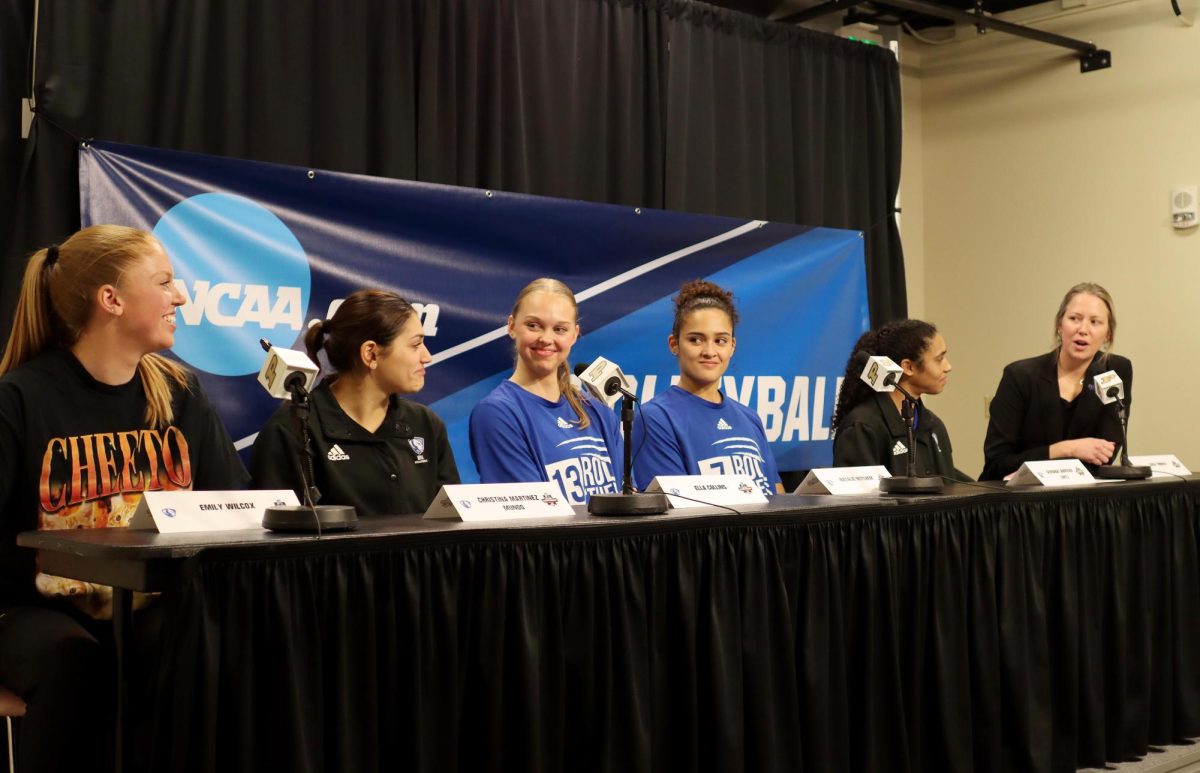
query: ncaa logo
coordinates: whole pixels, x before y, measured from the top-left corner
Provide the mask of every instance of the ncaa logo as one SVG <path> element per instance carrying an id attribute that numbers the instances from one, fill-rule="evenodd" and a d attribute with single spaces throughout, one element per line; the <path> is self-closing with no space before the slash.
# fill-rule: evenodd
<path id="1" fill-rule="evenodd" d="M 225 193 L 205 193 L 184 200 L 165 213 L 152 231 L 171 256 L 176 275 L 176 284 L 187 302 L 177 312 L 178 326 L 172 351 L 189 365 L 216 375 L 234 376 L 258 372 L 263 356 L 258 340 L 264 337 L 289 346 L 302 331 L 311 289 L 311 274 L 307 257 L 297 238 L 277 216 L 248 198 Z"/>

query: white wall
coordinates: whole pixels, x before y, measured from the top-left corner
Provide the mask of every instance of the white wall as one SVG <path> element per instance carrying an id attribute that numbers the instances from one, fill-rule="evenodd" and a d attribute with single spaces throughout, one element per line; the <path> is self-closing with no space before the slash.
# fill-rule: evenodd
<path id="1" fill-rule="evenodd" d="M 903 119 L 902 123 L 903 141 L 899 202 L 901 213 L 898 219 L 904 250 L 908 308 L 910 317 L 921 318 L 925 315 L 924 222 L 924 176 L 922 86 L 919 68 L 908 63 L 912 57 L 906 40 L 901 42 L 900 69 Z"/>
<path id="2" fill-rule="evenodd" d="M 1076 61 L 1056 48 L 991 32 L 982 37 L 935 48 L 904 40 L 905 138 L 902 192 L 902 221 L 912 313 L 937 323 L 947 339 L 954 369 L 948 390 L 930 403 L 952 430 L 957 466 L 974 475 L 981 469 L 986 399 L 992 394 L 1004 363 L 1051 349 L 1054 313 L 1066 288 L 1080 281 L 1098 281 L 1114 294 L 1119 322 L 1115 349 L 1134 360 L 1135 382 L 1131 436 L 1133 453 L 1176 453 L 1187 465 L 1200 470 L 1200 428 L 1189 385 L 1200 384 L 1200 228 L 1180 233 L 1170 226 L 1169 192 L 1177 184 L 1200 184 L 1200 28 L 1180 25 L 1166 0 L 1135 0 L 1036 25 L 1044 30 L 1094 42 L 1113 53 L 1113 68 L 1082 75 Z M 1200 17 L 1200 0 L 1182 0 L 1185 13 Z"/>

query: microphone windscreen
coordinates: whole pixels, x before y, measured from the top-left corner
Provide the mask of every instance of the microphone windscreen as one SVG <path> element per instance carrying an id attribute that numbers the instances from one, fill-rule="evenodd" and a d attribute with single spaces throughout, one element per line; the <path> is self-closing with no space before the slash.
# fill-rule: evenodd
<path id="1" fill-rule="evenodd" d="M 1103 404 L 1108 404 L 1125 398 L 1122 379 L 1113 369 L 1094 376 L 1095 392 Z"/>
<path id="2" fill-rule="evenodd" d="M 583 374 L 589 367 L 587 363 L 577 363 L 574 367 L 573 371 L 575 376 L 582 376 Z"/>

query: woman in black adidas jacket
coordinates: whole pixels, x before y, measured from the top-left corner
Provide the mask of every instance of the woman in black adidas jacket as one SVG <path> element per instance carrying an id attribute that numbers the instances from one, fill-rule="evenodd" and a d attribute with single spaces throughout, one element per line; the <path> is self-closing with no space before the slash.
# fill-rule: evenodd
<path id="1" fill-rule="evenodd" d="M 331 319 L 313 325 L 305 337 L 306 348 L 315 362 L 322 349 L 334 370 L 311 393 L 309 423 L 315 481 L 323 504 L 352 505 L 360 515 L 424 513 L 442 485 L 460 482 L 444 423 L 426 406 L 397 396 L 418 391 L 424 386 L 425 367 L 432 359 L 426 347 L 421 322 L 413 307 L 398 295 L 380 290 L 359 290 L 345 299 Z M 301 467 L 303 453 L 298 426 L 287 404 L 279 409 L 259 433 L 252 451 L 251 472 L 257 489 L 290 488 L 303 500 Z"/>
<path id="2" fill-rule="evenodd" d="M 849 360 L 831 424 L 834 435 L 834 467 L 884 465 L 892 475 L 907 475 L 908 436 L 899 408 L 904 395 L 899 391 L 875 392 L 859 378 L 870 356 L 888 356 L 904 370 L 899 383 L 918 400 L 915 431 L 917 476 L 941 476 L 961 480 L 971 479 L 954 468 L 951 442 L 944 423 L 919 400 L 922 395 L 942 393 L 951 367 L 944 338 L 931 323 L 907 319 L 889 323 L 860 337 Z"/>

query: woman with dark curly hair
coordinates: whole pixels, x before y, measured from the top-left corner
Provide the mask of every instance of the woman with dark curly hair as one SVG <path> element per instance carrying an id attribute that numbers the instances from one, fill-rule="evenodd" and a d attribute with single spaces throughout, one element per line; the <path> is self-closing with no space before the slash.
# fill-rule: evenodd
<path id="1" fill-rule="evenodd" d="M 831 424 L 834 435 L 834 466 L 864 466 L 883 465 L 894 475 L 907 475 L 908 433 L 901 414 L 902 392 L 874 392 L 860 377 L 870 356 L 887 356 L 904 370 L 898 383 L 917 400 L 915 419 L 916 471 L 917 476 L 942 476 L 964 480 L 971 479 L 954 468 L 951 442 L 944 423 L 920 401 L 922 395 L 942 393 L 952 369 L 945 341 L 934 325 L 920 320 L 906 319 L 888 323 L 861 336 L 849 359 Z"/>
<path id="2" fill-rule="evenodd" d="M 738 318 L 732 293 L 708 281 L 694 280 L 684 284 L 675 298 L 675 318 L 666 344 L 679 363 L 680 382 L 645 405 L 636 420 L 632 436 L 635 483 L 644 488 L 658 475 L 743 474 L 754 478 L 764 494 L 769 496 L 782 491 L 780 477 L 759 416 L 751 409 L 725 396 L 721 389 L 722 379 L 737 346 L 734 331 Z"/>

